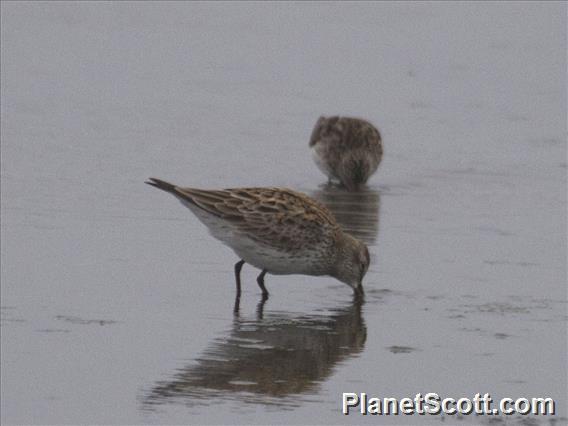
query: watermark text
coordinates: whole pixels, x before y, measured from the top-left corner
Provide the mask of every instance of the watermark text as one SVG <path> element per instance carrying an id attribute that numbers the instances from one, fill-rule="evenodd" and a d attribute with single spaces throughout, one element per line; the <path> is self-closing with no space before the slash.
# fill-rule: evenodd
<path id="1" fill-rule="evenodd" d="M 423 415 L 438 415 L 442 414 L 451 415 L 459 414 L 466 415 L 474 414 L 481 415 L 497 415 L 501 414 L 508 415 L 516 414 L 555 415 L 555 401 L 551 398 L 503 398 L 497 401 L 493 400 L 489 393 L 482 394 L 478 393 L 472 398 L 463 397 L 458 399 L 452 398 L 441 398 L 437 393 L 416 394 L 414 398 L 388 398 L 370 397 L 365 393 L 343 393 L 342 404 L 342 413 L 348 415 L 352 409 L 364 415 L 412 415 L 416 414 Z"/>

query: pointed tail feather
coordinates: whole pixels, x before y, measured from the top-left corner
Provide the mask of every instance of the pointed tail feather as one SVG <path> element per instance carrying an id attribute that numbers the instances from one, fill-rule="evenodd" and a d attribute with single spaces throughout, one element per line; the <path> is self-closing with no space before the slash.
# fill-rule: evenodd
<path id="1" fill-rule="evenodd" d="M 189 203 L 205 211 L 210 214 L 220 217 L 231 216 L 235 216 L 235 209 L 225 212 L 215 204 L 222 204 L 226 197 L 223 193 L 225 191 L 210 191 L 191 188 L 182 188 L 165 181 L 155 178 L 150 178 L 145 183 L 170 193 L 175 196 L 184 203 Z"/>
<path id="2" fill-rule="evenodd" d="M 177 195 L 176 186 L 168 182 L 159 179 L 153 178 L 149 178 L 149 180 L 144 182 L 147 184 L 158 188 L 167 192 L 169 192 L 175 195 Z"/>
<path id="3" fill-rule="evenodd" d="M 189 188 L 181 188 L 175 185 L 165 181 L 155 178 L 150 178 L 145 183 L 167 192 L 175 196 L 182 201 L 191 203 L 205 210 L 207 210 L 204 206 L 194 200 L 192 195 L 188 191 Z"/>

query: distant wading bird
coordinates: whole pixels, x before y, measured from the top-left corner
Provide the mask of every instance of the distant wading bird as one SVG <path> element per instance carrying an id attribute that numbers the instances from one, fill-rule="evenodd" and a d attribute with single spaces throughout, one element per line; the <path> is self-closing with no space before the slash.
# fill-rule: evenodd
<path id="1" fill-rule="evenodd" d="M 329 210 L 304 194 L 283 188 L 241 188 L 218 190 L 207 190 L 179 187 L 159 179 L 151 178 L 146 183 L 173 194 L 205 224 L 212 236 L 220 240 L 231 248 L 241 260 L 234 265 L 238 299 L 241 293 L 240 272 L 245 261 L 262 271 L 257 279 L 264 297 L 269 296 L 263 281 L 266 273 L 278 275 L 299 274 L 318 276 L 329 275 L 347 284 L 358 294 L 363 294 L 362 280 L 368 270 L 370 259 L 366 245 L 342 230 Z"/>
<path id="2" fill-rule="evenodd" d="M 377 169 L 382 158 L 383 152 L 381 136 L 378 130 L 369 122 L 358 118 L 342 117 L 337 116 L 327 117 L 322 116 L 318 120 L 312 132 L 309 145 L 313 150 L 314 161 L 320 170 L 328 177 L 329 181 L 337 180 L 350 191 L 355 191 L 365 184 L 369 178 Z"/>

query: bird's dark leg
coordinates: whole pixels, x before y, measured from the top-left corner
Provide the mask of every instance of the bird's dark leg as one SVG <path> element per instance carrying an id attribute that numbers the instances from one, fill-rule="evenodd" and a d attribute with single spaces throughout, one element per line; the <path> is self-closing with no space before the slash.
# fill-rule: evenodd
<path id="1" fill-rule="evenodd" d="M 267 298 L 269 294 L 264 284 L 264 277 L 267 272 L 266 270 L 263 270 L 257 278 L 257 282 L 262 291 L 263 297 L 263 298 Z"/>
<path id="2" fill-rule="evenodd" d="M 264 305 L 268 299 L 268 296 L 263 294 L 262 298 L 261 299 L 257 305 L 257 312 L 256 310 L 257 316 L 257 320 L 262 320 L 263 318 Z"/>
<path id="3" fill-rule="evenodd" d="M 236 296 L 235 299 L 235 301 L 233 311 L 235 318 L 237 318 L 239 317 L 240 303 L 240 296 Z"/>
<path id="4" fill-rule="evenodd" d="M 236 263 L 234 267 L 236 283 L 236 297 L 240 299 L 241 291 L 241 285 L 240 274 L 242 267 L 243 266 L 245 262 L 244 260 L 240 260 L 240 261 Z"/>

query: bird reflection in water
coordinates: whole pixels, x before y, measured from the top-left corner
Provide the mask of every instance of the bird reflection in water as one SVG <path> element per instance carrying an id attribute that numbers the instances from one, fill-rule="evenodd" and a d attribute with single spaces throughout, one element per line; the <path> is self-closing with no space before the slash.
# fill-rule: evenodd
<path id="1" fill-rule="evenodd" d="M 380 191 L 368 187 L 367 186 L 356 192 L 350 192 L 340 187 L 331 184 L 327 184 L 322 186 L 317 190 L 311 192 L 311 196 L 323 204 L 332 212 L 339 223 L 345 231 L 358 238 L 369 245 L 373 245 L 376 241 L 379 224 Z"/>
<path id="2" fill-rule="evenodd" d="M 289 313 L 275 312 L 263 313 L 266 299 L 262 299 L 257 308 L 256 317 L 247 319 L 239 315 L 237 305 L 232 329 L 226 337 L 217 340 L 193 363 L 179 370 L 171 380 L 157 383 L 144 398 L 145 408 L 167 403 L 181 403 L 189 406 L 204 404 L 217 403 L 224 399 L 280 405 L 294 405 L 300 395 L 312 396 L 315 388 L 331 374 L 338 363 L 356 355 L 363 350 L 366 338 L 366 327 L 361 315 L 362 298 L 354 297 L 353 301 L 347 305 L 311 315 L 295 316 Z"/>

